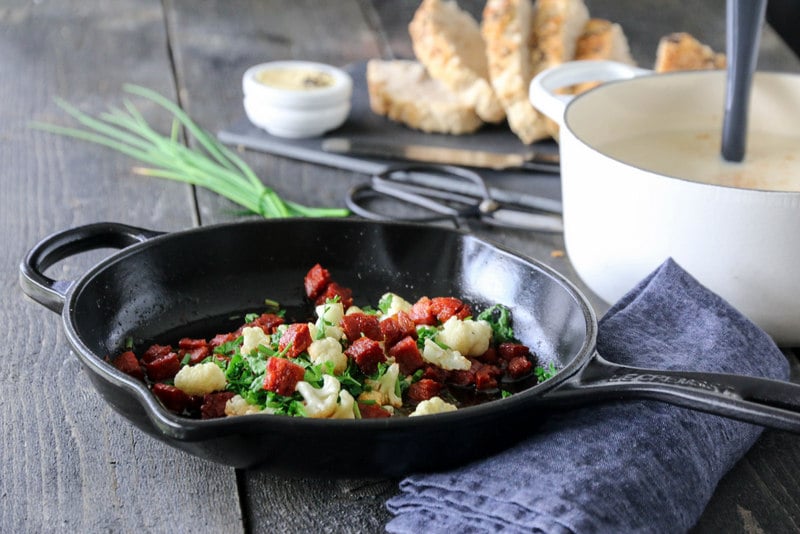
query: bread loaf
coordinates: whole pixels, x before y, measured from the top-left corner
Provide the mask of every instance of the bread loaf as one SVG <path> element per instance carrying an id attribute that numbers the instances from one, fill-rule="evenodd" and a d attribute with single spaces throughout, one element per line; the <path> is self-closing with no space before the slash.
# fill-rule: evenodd
<path id="1" fill-rule="evenodd" d="M 665 36 L 660 39 L 656 54 L 655 71 L 660 73 L 673 71 L 690 70 L 721 69 L 726 67 L 726 58 L 724 54 L 716 53 L 708 46 L 702 43 L 686 32 L 680 32 Z"/>
<path id="2" fill-rule="evenodd" d="M 632 65 L 636 64 L 631 55 L 627 39 L 620 25 L 603 19 L 590 19 L 585 26 L 583 31 L 576 44 L 575 60 L 610 60 Z M 572 94 L 578 94 L 596 86 L 601 82 L 591 81 L 575 85 L 572 89 Z"/>
<path id="3" fill-rule="evenodd" d="M 533 72 L 534 76 L 547 68 L 569 61 L 574 58 L 578 38 L 582 33 L 589 19 L 588 9 L 582 0 L 537 0 L 534 10 L 532 29 L 529 39 L 529 46 L 532 51 Z"/>
<path id="4" fill-rule="evenodd" d="M 528 46 L 532 26 L 533 10 L 532 0 L 487 0 L 482 17 L 481 30 L 486 46 L 486 54 L 490 79 L 493 88 L 505 111 L 510 128 L 526 145 L 549 136 L 544 118 L 529 102 L 528 91 L 532 75 L 531 51 Z"/>
<path id="5" fill-rule="evenodd" d="M 506 115 L 490 84 L 484 43 L 478 24 L 470 14 L 460 9 L 454 0 L 423 0 L 409 25 L 409 31 L 415 56 L 424 65 L 431 77 L 441 82 L 451 90 L 460 94 L 466 101 L 474 106 L 479 117 L 488 122 L 501 122 Z"/>
<path id="6" fill-rule="evenodd" d="M 532 74 L 535 75 L 546 69 L 574 59 L 578 39 L 589 20 L 589 12 L 582 0 L 537 0 L 535 5 L 531 33 L 529 39 L 529 45 L 532 51 Z M 553 137 L 558 139 L 558 123 L 544 116 L 545 130 Z"/>
<path id="7" fill-rule="evenodd" d="M 431 78 L 419 62 L 408 60 L 381 60 L 373 59 L 368 62 L 366 76 L 370 106 L 373 112 L 427 133 L 464 134 L 474 132 L 483 124 L 473 105 L 466 101 L 461 95 L 450 90 L 441 83 Z"/>

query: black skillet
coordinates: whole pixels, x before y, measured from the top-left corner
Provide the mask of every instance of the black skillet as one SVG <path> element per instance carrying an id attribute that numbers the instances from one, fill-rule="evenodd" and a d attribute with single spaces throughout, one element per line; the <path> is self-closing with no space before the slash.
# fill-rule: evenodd
<path id="1" fill-rule="evenodd" d="M 595 352 L 596 319 L 584 296 L 568 281 L 544 265 L 457 230 L 417 225 L 366 221 L 302 219 L 248 222 L 206 227 L 166 234 L 113 223 L 92 224 L 51 235 L 33 247 L 21 264 L 20 280 L 24 293 L 61 315 L 68 340 L 98 391 L 114 409 L 144 431 L 173 446 L 206 459 L 242 468 L 257 468 L 285 474 L 354 477 L 398 476 L 411 472 L 451 467 L 496 452 L 531 432 L 557 405 L 607 398 L 652 398 L 771 427 L 800 433 L 800 385 L 739 376 L 651 371 L 622 367 L 605 361 Z M 291 316 L 310 317 L 310 307 L 304 298 L 303 276 L 317 261 L 329 269 L 339 283 L 353 288 L 356 302 L 374 302 L 389 290 L 408 297 L 454 295 L 480 307 L 499 302 L 512 307 L 515 327 L 522 341 L 530 345 L 542 362 L 555 362 L 561 369 L 553 379 L 504 399 L 434 416 L 372 420 L 320 420 L 261 415 L 212 420 L 192 420 L 169 413 L 142 383 L 118 371 L 104 359 L 117 353 L 128 336 L 138 343 L 156 340 L 169 341 L 183 335 L 209 336 L 234 326 L 229 317 L 262 309 L 265 297 L 279 301 Z M 52 264 L 83 251 L 108 247 L 121 249 L 75 281 L 54 281 L 42 273 Z"/>

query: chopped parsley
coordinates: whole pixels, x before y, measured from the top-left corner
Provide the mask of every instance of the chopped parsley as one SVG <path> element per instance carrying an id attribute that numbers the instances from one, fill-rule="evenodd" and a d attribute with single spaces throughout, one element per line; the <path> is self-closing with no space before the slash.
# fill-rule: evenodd
<path id="1" fill-rule="evenodd" d="M 511 313 L 509 308 L 501 304 L 496 304 L 485 310 L 478 315 L 478 320 L 483 320 L 488 322 L 492 327 L 494 339 L 497 344 L 508 342 L 517 343 L 518 341 L 514 333 L 511 323 Z"/>

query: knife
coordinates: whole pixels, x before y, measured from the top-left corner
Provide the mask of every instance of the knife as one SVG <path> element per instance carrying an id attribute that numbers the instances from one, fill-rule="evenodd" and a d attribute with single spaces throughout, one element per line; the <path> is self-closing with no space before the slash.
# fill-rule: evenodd
<path id="1" fill-rule="evenodd" d="M 402 145 L 378 141 L 338 137 L 325 139 L 321 144 L 324 152 L 406 160 L 429 163 L 444 164 L 500 170 L 520 169 L 557 174 L 560 170 L 558 154 L 550 154 L 532 151 L 524 153 L 504 153 L 476 150 L 409 144 Z"/>

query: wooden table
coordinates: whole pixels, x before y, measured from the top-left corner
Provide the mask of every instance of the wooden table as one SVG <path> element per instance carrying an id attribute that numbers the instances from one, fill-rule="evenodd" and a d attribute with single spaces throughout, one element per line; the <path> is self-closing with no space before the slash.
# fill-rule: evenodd
<path id="1" fill-rule="evenodd" d="M 394 480 L 293 480 L 211 464 L 165 446 L 126 423 L 100 400 L 70 350 L 57 316 L 23 297 L 17 282 L 18 263 L 28 248 L 46 234 L 82 224 L 106 220 L 169 231 L 235 219 L 234 207 L 222 198 L 187 186 L 131 175 L 131 160 L 109 150 L 30 129 L 29 121 L 67 122 L 52 100 L 58 96 L 93 114 L 121 102 L 121 84 L 131 82 L 150 87 L 175 100 L 206 129 L 216 131 L 242 117 L 240 77 L 248 66 L 267 60 L 293 58 L 343 64 L 375 57 L 410 57 L 406 26 L 418 2 L 352 0 L 283 2 L 276 0 L 79 0 L 45 1 L 5 0 L 0 8 L 0 235 L 3 282 L 0 286 L 0 319 L 8 339 L 0 361 L 0 532 L 149 532 L 357 532 L 380 532 L 389 517 L 382 503 L 398 489 Z M 787 532 L 800 530 L 800 437 L 768 431 L 722 481 L 697 526 L 696 532 Z M 719 50 L 724 49 L 724 0 L 696 2 L 688 12 L 684 2 L 587 0 L 593 14 L 623 23 L 639 64 L 651 67 L 658 37 L 672 31 L 687 30 Z M 345 191 L 364 176 L 254 152 L 244 156 L 262 179 L 285 197 L 315 205 L 342 205 Z M 550 254 L 563 248 L 561 237 L 495 230 L 485 235 L 546 262 L 576 281 L 567 258 Z M 797 72 L 800 64 L 769 28 L 765 29 L 759 68 Z M 66 279 L 76 278 L 103 254 L 76 257 L 53 268 L 53 275 Z M 143 113 L 167 132 L 166 117 L 147 106 Z M 478 15 L 482 1 L 461 2 Z"/>

